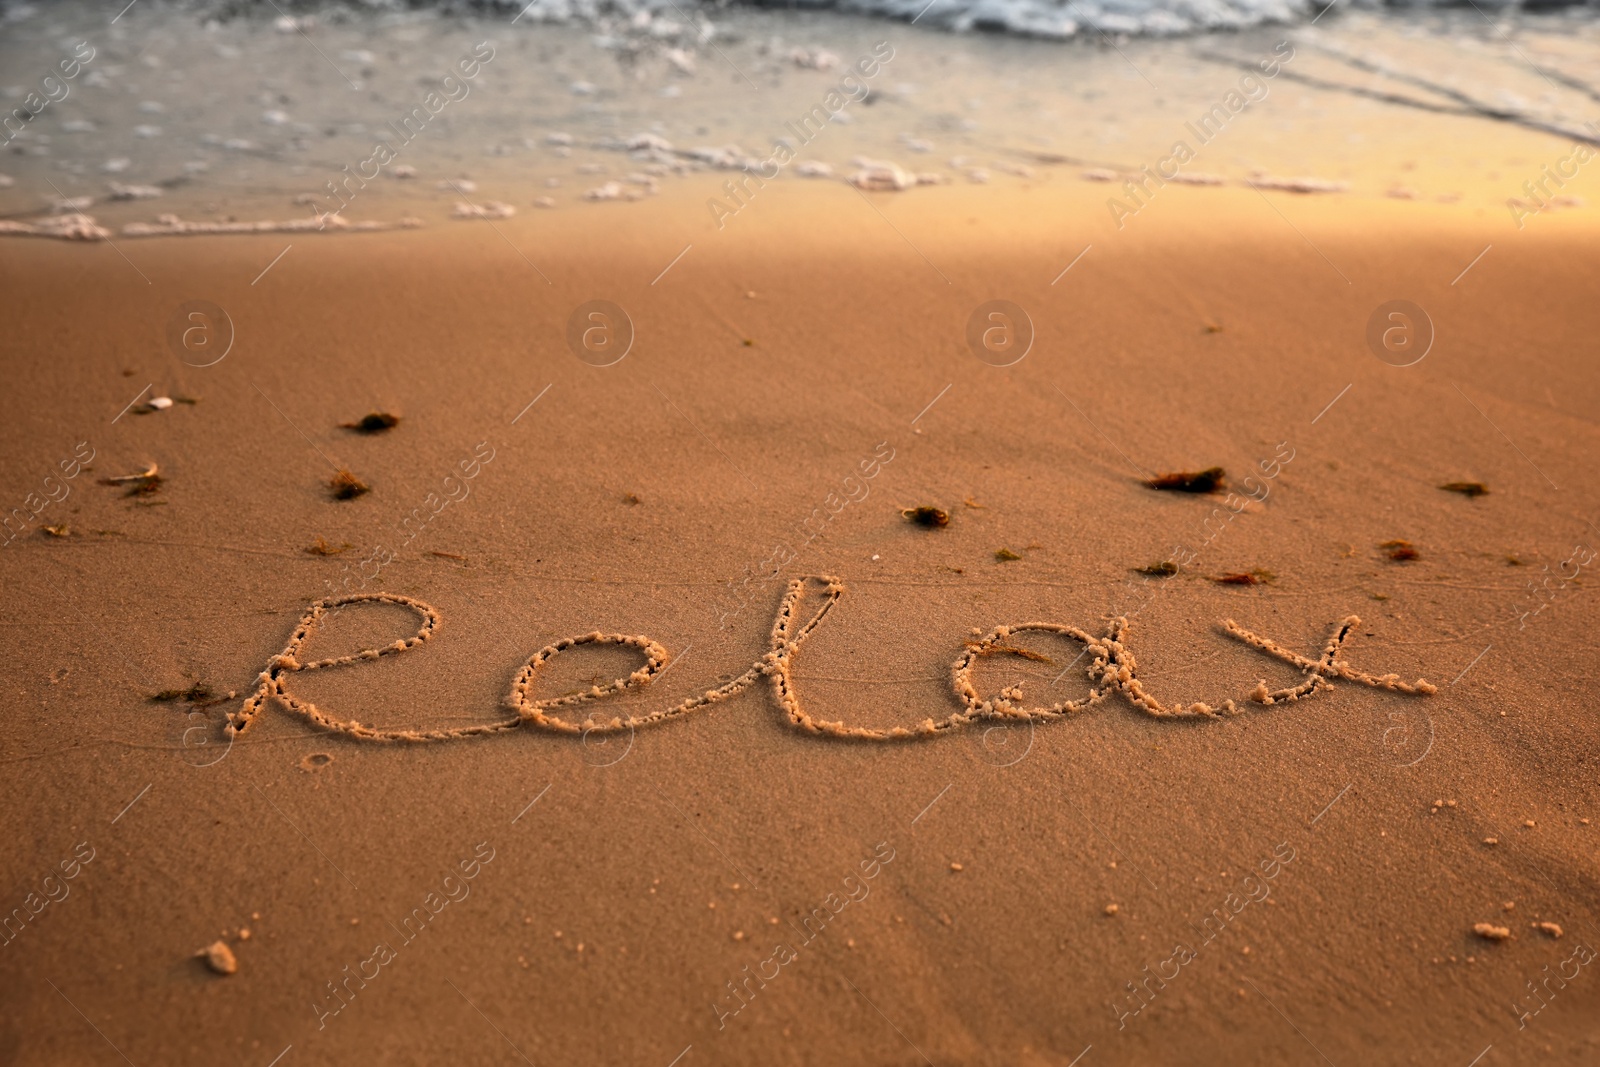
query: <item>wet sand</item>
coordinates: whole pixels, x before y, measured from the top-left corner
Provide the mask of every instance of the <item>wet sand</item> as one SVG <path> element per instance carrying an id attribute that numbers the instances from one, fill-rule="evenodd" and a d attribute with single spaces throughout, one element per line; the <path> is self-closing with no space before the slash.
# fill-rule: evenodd
<path id="1" fill-rule="evenodd" d="M 423 225 L 380 232 L 131 237 L 122 228 L 166 212 L 201 221 L 309 218 L 296 196 L 371 140 L 346 129 L 306 158 L 277 143 L 147 200 L 90 205 L 109 242 L 2 239 L 9 401 L 0 432 L 14 533 L 3 550 L 0 854 L 0 1059 L 8 1063 L 793 1063 L 1589 1063 L 1599 1055 L 1593 715 L 1596 530 L 1595 219 L 1587 168 L 1520 220 L 1506 201 L 1574 152 L 1573 140 L 1517 124 L 1397 105 L 1284 79 L 1183 168 L 1224 184 L 1124 186 L 1241 76 L 1192 53 L 1270 54 L 1278 34 L 1074 49 L 1048 86 L 1004 79 L 1054 45 L 923 35 L 894 59 L 910 72 L 816 155 L 835 175 L 727 189 L 735 171 L 670 165 L 640 201 L 586 201 L 581 192 L 651 163 L 600 143 L 655 128 L 674 145 L 769 145 L 771 122 L 839 76 L 793 65 L 790 44 L 870 49 L 878 24 L 796 15 L 780 48 L 749 33 L 726 48 L 761 85 L 760 108 L 717 120 L 712 55 L 683 87 L 686 119 L 654 110 L 655 81 L 581 61 L 580 30 L 549 28 L 506 51 L 564 43 L 579 56 L 527 67 L 554 85 L 593 79 L 571 110 L 488 83 L 417 149 L 415 179 L 376 179 L 347 209 L 350 220 Z M 122 149 L 56 134 L 46 153 L 8 156 L 0 212 L 33 220 L 45 196 L 102 195 L 98 158 Z M 887 194 L 846 183 L 856 154 L 947 179 Z M 157 120 L 188 137 L 229 107 L 199 98 Z M 1217 493 L 1156 492 L 1149 478 L 1224 468 Z M 124 42 L 113 84 L 170 70 L 138 58 L 159 34 Z M 507 706 L 530 656 L 593 632 L 635 643 L 562 647 Z M 1160 74 L 1164 105 L 1113 107 L 1140 68 Z M 1455 53 L 1429 38 L 1407 68 L 1442 85 Z M 163 150 L 121 172 L 140 183 L 179 173 L 185 153 Z M 1302 37 L 1286 73 L 1349 77 Z M 294 50 L 256 43 L 237 64 L 273 78 Z M 1582 56 L 1588 37 L 1521 43 L 1542 63 Z M 1481 98 L 1533 77 L 1484 60 Z M 511 217 L 451 220 L 458 200 L 514 205 Z M 1581 92 L 1520 113 L 1571 126 Z M 1296 666 L 1230 634 L 1226 620 L 1311 662 Z M 274 695 L 244 715 L 264 671 L 319 725 Z M 428 46 L 453 56 L 479 38 L 469 23 Z M 1346 184 L 1325 194 L 1270 188 L 1272 177 Z M 385 743 L 355 733 L 460 733 L 452 740 Z M 334 24 L 319 38 L 337 63 L 357 34 Z M 292 644 L 315 600 L 347 602 Z M 220 939 L 238 966 L 225 976 L 199 956 Z M 337 500 L 329 481 L 344 469 L 369 491 Z M 645 670 L 615 694 L 547 705 Z M 1326 29 L 1340 46 L 1374 25 L 1353 18 Z M 346 427 L 377 411 L 400 421 L 374 434 Z M 284 104 L 310 111 L 324 68 Z M 1063 125 L 1039 141 L 1038 97 Z M 966 83 L 992 85 L 983 108 L 966 109 Z M 797 620 L 773 638 L 787 593 Z"/>
<path id="2" fill-rule="evenodd" d="M 1245 1062 L 1461 1060 L 1580 1063 L 1595 1053 L 1588 969 L 1538 1002 L 1530 990 L 1594 937 L 1592 734 L 1581 698 L 1593 658 L 1587 574 L 1528 590 L 1591 544 L 1594 383 L 1580 355 L 1592 330 L 1593 237 L 1568 223 L 1515 235 L 1429 207 L 1174 186 L 1133 232 L 1084 225 L 1091 182 L 1040 193 L 949 187 L 863 200 L 846 186 L 789 184 L 725 232 L 682 227 L 703 187 L 648 215 L 559 213 L 398 233 L 306 238 L 267 273 L 279 236 L 7 245 L 14 416 L 3 432 L 17 501 L 83 440 L 94 459 L 40 518 L 71 527 L 61 539 L 31 529 L 7 548 L 6 805 L 15 904 L 83 840 L 94 857 L 5 949 L 8 1060 L 199 1059 L 438 1062 L 446 1059 L 681 1062 L 1072 1062 Z M 790 725 L 764 681 L 729 700 L 632 733 L 577 738 L 531 729 L 429 745 L 369 743 L 319 731 L 273 702 L 230 747 L 221 727 L 312 601 L 354 574 L 352 589 L 417 597 L 440 613 L 438 634 L 405 654 L 288 681 L 331 718 L 393 729 L 451 729 L 504 719 L 511 676 L 541 646 L 593 630 L 649 636 L 672 656 L 664 676 L 609 699 L 612 715 L 646 714 L 721 685 L 761 656 L 787 579 L 835 574 L 845 591 L 791 663 L 797 700 L 816 718 L 889 729 L 960 711 L 948 674 L 974 629 L 1042 620 L 1100 634 L 1121 611 L 1142 683 L 1164 703 L 1238 701 L 1237 717 L 1154 719 L 1118 693 L 1061 722 L 982 722 L 937 738 L 884 744 L 820 739 Z M 1224 635 L 1226 618 L 1312 657 L 1347 614 L 1363 618 L 1341 655 L 1358 670 L 1432 681 L 1436 696 L 1407 696 L 1346 682 L 1296 703 L 1251 704 L 1257 680 L 1292 686 L 1301 673 Z M 1034 634 L 973 672 L 986 697 L 1019 683 L 1032 707 L 1087 694 L 1080 643 Z M 185 367 L 165 345 L 171 309 L 200 297 L 228 310 L 235 345 L 214 367 Z M 578 360 L 563 340 L 570 311 L 590 298 L 615 301 L 634 322 L 633 348 L 609 368 Z M 1425 307 L 1438 339 L 1414 367 L 1388 366 L 1364 341 L 1370 312 L 1393 297 Z M 1037 337 L 1015 366 L 988 366 L 963 341 L 970 309 L 992 298 L 1023 306 Z M 391 605 L 348 606 L 317 638 L 317 657 L 393 642 L 417 622 Z M 636 653 L 583 648 L 552 660 L 540 697 L 634 671 Z M 1150 473 L 1218 465 L 1257 497 L 1245 507 L 1143 487 Z M 97 483 L 154 464 L 165 481 L 148 496 Z M 118 415 L 144 384 L 196 404 Z M 239 971 L 222 979 L 192 956 L 223 935 Z M 398 427 L 367 437 L 339 427 L 375 408 L 400 414 Z M 335 502 L 325 487 L 333 467 L 352 469 L 373 491 Z M 1182 546 L 1191 554 L 1170 579 L 1132 574 Z M 900 514 L 922 504 L 948 509 L 949 526 L 923 529 Z M 794 554 L 777 579 L 744 583 L 780 545 Z M 201 684 L 226 701 L 149 698 Z M 1212 580 L 1254 569 L 1273 577 L 1252 587 Z M 1380 544 L 1401 538 L 1421 557 L 1397 563 Z M 1478 499 L 1436 488 L 1453 480 L 1485 483 Z M 1496 944 L 1472 933 L 1484 921 L 1514 933 Z"/>

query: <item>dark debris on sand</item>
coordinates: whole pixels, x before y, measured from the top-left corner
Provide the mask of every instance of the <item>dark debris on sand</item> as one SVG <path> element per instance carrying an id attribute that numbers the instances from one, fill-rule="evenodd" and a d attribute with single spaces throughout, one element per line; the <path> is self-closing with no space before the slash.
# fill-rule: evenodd
<path id="1" fill-rule="evenodd" d="M 1400 562 L 1415 561 L 1421 559 L 1420 554 L 1415 547 L 1409 541 L 1397 539 L 1381 543 L 1379 547 L 1385 551 L 1388 558 L 1393 561 Z"/>
<path id="2" fill-rule="evenodd" d="M 947 526 L 949 522 L 949 516 L 947 512 L 940 508 L 932 506 L 921 506 L 913 508 L 902 509 L 902 514 L 908 521 L 924 527 L 935 528 Z"/>
<path id="3" fill-rule="evenodd" d="M 341 427 L 365 434 L 373 434 L 386 431 L 396 426 L 400 420 L 398 416 L 389 413 L 373 411 L 356 422 L 341 423 Z"/>
<path id="4" fill-rule="evenodd" d="M 319 556 L 336 556 L 355 547 L 346 541 L 336 545 L 331 544 L 319 536 L 312 544 L 304 549 L 306 553 Z"/>
<path id="5" fill-rule="evenodd" d="M 154 703 L 168 703 L 187 702 L 193 704 L 201 704 L 212 700 L 214 696 L 213 690 L 209 686 L 202 683 L 196 683 L 185 689 L 168 689 L 162 690 L 150 696 L 149 700 Z"/>
<path id="6" fill-rule="evenodd" d="M 347 500 L 355 498 L 370 492 L 370 487 L 347 469 L 339 469 L 330 480 L 329 486 L 334 498 L 340 500 Z"/>
<path id="7" fill-rule="evenodd" d="M 1247 572 L 1234 572 L 1215 577 L 1211 580 L 1219 584 L 1229 585 L 1250 586 L 1271 583 L 1276 577 L 1272 572 L 1257 568 Z"/>
<path id="8" fill-rule="evenodd" d="M 1150 479 L 1145 480 L 1143 484 L 1150 488 L 1158 490 L 1189 493 L 1210 493 L 1219 491 L 1226 487 L 1225 472 L 1222 467 L 1213 467 L 1197 472 L 1178 472 L 1164 473 Z"/>

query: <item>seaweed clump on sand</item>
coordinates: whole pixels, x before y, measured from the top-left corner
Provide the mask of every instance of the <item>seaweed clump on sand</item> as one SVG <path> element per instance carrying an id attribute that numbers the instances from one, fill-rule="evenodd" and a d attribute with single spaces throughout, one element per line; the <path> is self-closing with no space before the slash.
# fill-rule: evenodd
<path id="1" fill-rule="evenodd" d="M 930 528 L 935 528 L 947 526 L 949 522 L 949 516 L 947 512 L 940 508 L 932 506 L 918 506 L 920 507 L 902 509 L 902 515 L 909 521 L 918 525 Z"/>
<path id="2" fill-rule="evenodd" d="M 1439 488 L 1445 491 L 1454 492 L 1472 498 L 1478 497 L 1489 493 L 1487 486 L 1480 482 L 1457 482 L 1444 483 Z"/>
<path id="3" fill-rule="evenodd" d="M 373 434 L 386 431 L 398 425 L 400 420 L 398 416 L 385 412 L 374 411 L 355 422 L 341 423 L 342 428 L 366 434 Z"/>
<path id="4" fill-rule="evenodd" d="M 330 480 L 329 487 L 334 498 L 340 500 L 347 500 L 355 498 L 370 492 L 370 487 L 347 469 L 339 469 Z"/>
<path id="5" fill-rule="evenodd" d="M 1420 553 L 1409 541 L 1397 539 L 1383 542 L 1379 547 L 1385 551 L 1388 558 L 1399 563 L 1420 560 Z"/>
<path id="6" fill-rule="evenodd" d="M 1156 490 L 1199 494 L 1217 492 L 1226 487 L 1225 470 L 1220 467 L 1212 467 L 1198 472 L 1178 472 L 1164 473 L 1144 481 L 1143 485 Z"/>
<path id="7" fill-rule="evenodd" d="M 1212 579 L 1215 583 L 1227 585 L 1253 586 L 1272 582 L 1276 576 L 1270 571 L 1258 568 L 1246 572 L 1236 572 L 1224 574 Z"/>
<path id="8" fill-rule="evenodd" d="M 304 549 L 306 553 L 318 556 L 335 556 L 349 550 L 353 547 L 349 542 L 342 542 L 335 546 L 319 536 L 312 544 Z"/>
<path id="9" fill-rule="evenodd" d="M 153 703 L 170 703 L 187 702 L 193 704 L 202 704 L 212 701 L 215 694 L 211 688 L 203 683 L 196 683 L 184 689 L 164 689 L 150 696 L 149 700 Z"/>

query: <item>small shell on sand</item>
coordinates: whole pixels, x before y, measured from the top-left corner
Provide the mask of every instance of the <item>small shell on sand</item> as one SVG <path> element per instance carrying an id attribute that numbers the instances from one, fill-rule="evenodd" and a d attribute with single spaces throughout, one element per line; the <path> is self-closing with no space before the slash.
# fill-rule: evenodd
<path id="1" fill-rule="evenodd" d="M 916 178 L 894 163 L 868 160 L 858 160 L 860 168 L 847 180 L 859 188 L 870 191 L 900 191 L 911 187 L 918 183 Z"/>
<path id="2" fill-rule="evenodd" d="M 159 473 L 158 464 L 152 463 L 144 471 L 134 474 L 105 478 L 103 484 L 119 484 L 146 481 L 157 478 Z"/>
<path id="3" fill-rule="evenodd" d="M 163 195 L 163 191 L 159 187 L 144 185 L 129 185 L 116 182 L 110 182 L 110 200 L 136 200 L 157 198 Z"/>
<path id="4" fill-rule="evenodd" d="M 238 969 L 237 960 L 229 947 L 224 941 L 218 940 L 195 955 L 204 959 L 207 966 L 214 972 L 220 975 L 234 975 Z"/>
<path id="5" fill-rule="evenodd" d="M 841 61 L 839 56 L 823 49 L 810 50 L 803 48 L 796 48 L 791 51 L 790 58 L 795 65 L 804 69 L 829 70 L 838 67 Z"/>
<path id="6" fill-rule="evenodd" d="M 672 152 L 674 147 L 669 141 L 655 134 L 647 132 L 641 132 L 626 140 L 623 146 L 630 151 L 649 151 Z"/>
<path id="7" fill-rule="evenodd" d="M 1502 941 L 1511 937 L 1511 933 L 1508 928 L 1487 923 L 1478 923 L 1473 925 L 1473 932 L 1478 936 L 1484 939 L 1494 941 Z"/>
<path id="8" fill-rule="evenodd" d="M 164 396 L 157 396 L 151 398 L 148 402 L 148 407 L 154 410 L 164 410 L 173 406 L 173 401 L 170 397 Z"/>
<path id="9" fill-rule="evenodd" d="M 1281 177 L 1271 176 L 1257 171 L 1252 173 L 1248 184 L 1258 188 L 1286 191 L 1304 194 L 1317 193 L 1334 193 L 1348 191 L 1349 182 L 1324 180 L 1314 177 Z"/>
<path id="10" fill-rule="evenodd" d="M 476 205 L 465 202 L 455 203 L 451 217 L 459 219 L 501 219 L 515 216 L 515 210 L 513 206 L 497 201 L 488 201 L 481 205 Z"/>

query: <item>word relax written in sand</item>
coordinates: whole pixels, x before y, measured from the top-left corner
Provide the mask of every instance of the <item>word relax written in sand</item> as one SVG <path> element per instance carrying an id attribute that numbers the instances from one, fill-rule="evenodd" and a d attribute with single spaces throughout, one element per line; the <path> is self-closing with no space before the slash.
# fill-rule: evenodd
<path id="1" fill-rule="evenodd" d="M 436 609 L 420 600 L 396 594 L 364 593 L 316 601 L 302 618 L 283 651 L 272 658 L 258 677 L 258 687 L 229 718 L 226 730 L 230 738 L 249 729 L 271 697 L 320 727 L 366 740 L 417 742 L 442 741 L 505 731 L 528 725 L 568 734 L 613 733 L 661 723 L 730 698 L 766 677 L 791 724 L 810 734 L 862 740 L 888 741 L 938 735 L 980 720 L 1048 721 L 1085 710 L 1117 692 L 1143 712 L 1156 717 L 1194 717 L 1238 713 L 1233 699 L 1216 708 L 1204 703 L 1165 706 L 1146 690 L 1137 676 L 1137 662 L 1126 640 L 1129 623 L 1123 616 L 1112 620 L 1102 638 L 1065 624 L 1034 622 L 998 627 L 968 644 L 952 666 L 952 688 L 964 708 L 940 720 L 929 718 L 912 727 L 874 728 L 815 718 L 802 707 L 791 672 L 796 652 L 840 599 L 846 587 L 835 577 L 792 578 L 778 608 L 767 651 L 736 679 L 668 708 L 640 716 L 599 718 L 593 712 L 580 723 L 556 714 L 650 682 L 665 669 L 670 656 L 662 645 L 646 636 L 594 632 L 561 640 L 536 652 L 516 673 L 506 702 L 516 716 L 495 723 L 433 731 L 382 729 L 332 717 L 289 691 L 288 680 L 298 672 L 343 667 L 403 652 L 433 637 L 442 619 Z M 970 675 L 978 659 L 1000 655 L 1037 656 L 1010 643 L 1012 637 L 1029 632 L 1058 635 L 1081 643 L 1091 658 L 1085 672 L 1095 686 L 1086 698 L 1040 707 L 1024 707 L 1021 686 L 1010 686 L 991 699 L 978 694 Z M 1350 615 L 1339 624 L 1317 659 L 1307 658 L 1225 620 L 1223 628 L 1228 635 L 1306 672 L 1300 684 L 1271 692 L 1263 679 L 1249 697 L 1264 706 L 1311 696 L 1338 678 L 1407 694 L 1433 694 L 1436 687 L 1423 680 L 1407 684 L 1392 674 L 1374 677 L 1340 659 L 1341 647 L 1361 621 Z M 414 636 L 348 655 L 314 660 L 302 659 L 306 646 L 332 608 L 363 602 L 398 604 L 420 615 L 422 624 Z M 646 662 L 628 676 L 580 693 L 544 699 L 531 698 L 540 669 L 561 652 L 587 644 L 631 646 L 641 651 Z M 802 625 L 800 610 L 809 588 L 822 585 L 822 603 Z"/>

